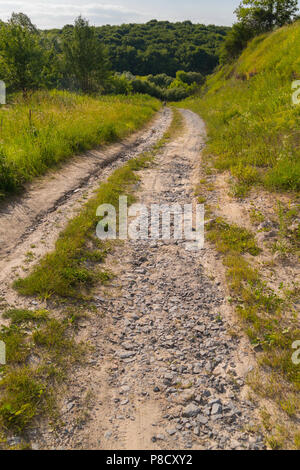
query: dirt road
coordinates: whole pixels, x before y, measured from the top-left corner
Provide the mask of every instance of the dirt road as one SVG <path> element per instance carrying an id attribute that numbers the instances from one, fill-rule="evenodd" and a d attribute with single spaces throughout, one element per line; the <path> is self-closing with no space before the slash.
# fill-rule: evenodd
<path id="1" fill-rule="evenodd" d="M 232 322 L 226 291 L 218 277 L 216 256 L 210 246 L 206 244 L 203 251 L 188 252 L 183 241 L 124 241 L 107 259 L 106 264 L 118 275 L 111 285 L 98 288 L 95 297 L 98 313 L 80 324 L 80 338 L 93 344 L 93 352 L 86 365 L 76 367 L 70 380 L 68 392 L 62 403 L 62 426 L 55 433 L 46 422 L 28 434 L 35 449 L 154 449 L 264 449 L 263 437 L 253 432 L 256 417 L 254 404 L 248 400 L 245 380 L 254 362 L 245 342 L 230 333 Z M 205 143 L 205 127 L 199 117 L 190 111 L 182 110 L 185 126 L 183 134 L 166 145 L 156 159 L 154 166 L 141 172 L 141 184 L 137 194 L 140 202 L 148 206 L 152 204 L 189 203 L 194 199 L 194 185 L 197 180 L 200 153 Z M 68 189 L 60 208 L 62 212 L 52 202 L 45 216 L 34 215 L 40 218 L 38 223 L 28 224 L 24 234 L 14 236 L 19 246 L 11 252 L 8 262 L 1 261 L 2 283 L 14 266 L 16 275 L 22 258 L 32 243 L 36 243 L 35 257 L 39 256 L 53 245 L 58 233 L 57 224 L 63 223 L 66 214 L 71 215 L 80 206 L 82 193 L 78 196 L 73 187 L 72 192 Z M 149 129 L 144 142 L 126 154 L 115 165 L 139 153 L 161 136 L 170 121 L 170 111 L 165 110 L 154 124 L 155 134 Z M 4 295 L 12 301 L 14 295 L 8 285 L 4 283 Z M 99 176 L 95 174 L 89 187 L 83 187 L 90 195 Z M 112 167 L 100 174 L 104 178 Z"/>

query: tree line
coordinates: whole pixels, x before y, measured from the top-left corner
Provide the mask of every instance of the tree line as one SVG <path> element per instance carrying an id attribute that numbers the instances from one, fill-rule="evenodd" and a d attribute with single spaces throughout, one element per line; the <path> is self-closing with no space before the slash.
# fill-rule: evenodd
<path id="1" fill-rule="evenodd" d="M 25 94 L 30 90 L 45 88 L 65 89 L 87 93 L 146 93 L 164 100 L 180 100 L 197 90 L 204 80 L 205 76 L 213 71 L 219 62 L 225 63 L 234 59 L 239 55 L 250 39 L 257 35 L 292 22 L 297 18 L 298 0 L 243 0 L 236 11 L 238 21 L 230 28 L 211 25 L 207 26 L 186 21 L 179 23 L 153 20 L 145 24 L 94 27 L 84 18 L 78 17 L 73 25 L 67 25 L 61 29 L 42 31 L 36 28 L 24 13 L 13 13 L 9 21 L 0 21 L 0 79 L 5 81 L 9 92 L 21 91 Z"/>

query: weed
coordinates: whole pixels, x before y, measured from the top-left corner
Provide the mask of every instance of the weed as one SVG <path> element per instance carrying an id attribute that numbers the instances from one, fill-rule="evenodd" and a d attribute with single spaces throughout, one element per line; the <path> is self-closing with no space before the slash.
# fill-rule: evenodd
<path id="1" fill-rule="evenodd" d="M 228 253 L 232 251 L 237 252 L 241 254 L 248 253 L 254 256 L 258 255 L 260 251 L 255 242 L 254 235 L 249 232 L 245 229 L 237 226 L 226 223 L 223 219 L 219 218 L 210 223 L 209 230 L 208 238 L 216 244 L 216 248 L 222 253 L 224 254 Z"/>
<path id="2" fill-rule="evenodd" d="M 0 383 L 0 390 L 4 390 L 4 394 L 1 398 L 0 405 L 0 418 L 3 424 L 7 428 L 11 428 L 17 431 L 22 431 L 32 420 L 36 416 L 38 409 L 43 403 L 45 392 L 45 386 L 36 379 L 35 371 L 24 366 L 23 368 L 10 371 Z"/>

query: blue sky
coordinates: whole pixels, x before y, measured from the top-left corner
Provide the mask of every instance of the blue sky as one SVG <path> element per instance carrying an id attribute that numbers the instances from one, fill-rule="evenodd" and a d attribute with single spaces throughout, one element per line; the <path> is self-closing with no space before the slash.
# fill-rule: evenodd
<path id="1" fill-rule="evenodd" d="M 231 25 L 234 19 L 233 12 L 240 2 L 239 0 L 106 0 L 60 0 L 0 0 L 0 19 L 7 20 L 13 11 L 26 13 L 39 28 L 61 27 L 65 24 L 73 22 L 74 18 L 81 14 L 90 20 L 91 24 L 97 25 L 108 24 L 118 24 L 130 22 L 145 22 L 155 18 L 164 20 L 175 21 L 190 20 L 197 23 L 224 25 Z"/>

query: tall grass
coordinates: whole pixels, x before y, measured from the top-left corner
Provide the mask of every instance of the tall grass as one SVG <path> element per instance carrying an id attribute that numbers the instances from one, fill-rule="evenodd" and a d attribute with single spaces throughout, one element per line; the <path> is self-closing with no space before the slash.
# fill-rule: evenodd
<path id="1" fill-rule="evenodd" d="M 159 101 L 144 95 L 126 96 L 111 96 L 95 98 L 59 91 L 41 91 L 33 94 L 26 99 L 19 95 L 15 96 L 12 103 L 7 107 L 0 108 L 0 193 L 16 192 L 26 182 L 41 174 L 45 173 L 48 168 L 53 167 L 68 157 L 96 146 L 106 144 L 122 138 L 142 126 L 160 107 Z"/>
<path id="2" fill-rule="evenodd" d="M 270 189 L 300 191 L 300 105 L 296 106 L 292 104 L 292 93 L 291 86 L 293 81 L 300 78 L 300 21 L 294 24 L 280 29 L 268 35 L 264 35 L 254 39 L 234 65 L 225 66 L 208 79 L 201 96 L 186 100 L 179 105 L 194 110 L 204 118 L 208 126 L 209 138 L 208 151 L 217 157 L 215 163 L 217 168 L 232 170 L 235 177 L 245 184 L 245 175 L 251 175 L 248 185 L 259 183 Z"/>

